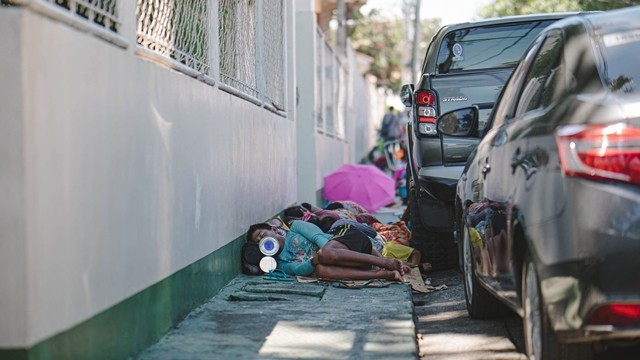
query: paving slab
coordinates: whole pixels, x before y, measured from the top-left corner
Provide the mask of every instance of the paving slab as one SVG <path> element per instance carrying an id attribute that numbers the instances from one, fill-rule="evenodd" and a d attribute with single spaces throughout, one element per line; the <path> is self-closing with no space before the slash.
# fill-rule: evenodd
<path id="1" fill-rule="evenodd" d="M 418 352 L 411 291 L 409 285 L 393 283 L 386 287 L 351 289 L 339 288 L 325 282 L 311 283 L 266 280 L 259 276 L 240 275 L 233 280 L 214 297 L 190 314 L 181 323 L 159 342 L 140 355 L 140 359 L 356 359 L 416 359 Z"/>

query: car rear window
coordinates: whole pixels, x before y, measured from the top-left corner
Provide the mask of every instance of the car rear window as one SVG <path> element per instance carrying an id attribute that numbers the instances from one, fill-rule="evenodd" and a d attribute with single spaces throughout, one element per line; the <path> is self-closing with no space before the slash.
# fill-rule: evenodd
<path id="1" fill-rule="evenodd" d="M 445 74 L 451 72 L 508 67 L 516 66 L 521 56 L 539 32 L 556 20 L 544 20 L 524 23 L 496 25 L 456 30 L 445 35 L 439 50 L 437 64 L 437 70 L 439 74 Z"/>
<path id="2" fill-rule="evenodd" d="M 603 69 L 608 87 L 612 92 L 617 92 L 634 93 L 637 80 L 640 79 L 640 69 L 635 61 L 630 59 L 640 59 L 640 29 L 636 29 L 627 31 L 607 34 L 601 38 L 604 46 L 600 46 L 605 63 Z"/>

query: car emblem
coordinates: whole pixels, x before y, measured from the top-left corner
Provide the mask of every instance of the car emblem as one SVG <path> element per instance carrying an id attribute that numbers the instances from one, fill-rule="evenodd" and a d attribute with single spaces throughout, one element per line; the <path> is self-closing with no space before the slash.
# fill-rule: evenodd
<path id="1" fill-rule="evenodd" d="M 469 99 L 466 97 L 447 97 L 443 98 L 442 102 L 455 102 L 462 101 L 466 101 Z"/>

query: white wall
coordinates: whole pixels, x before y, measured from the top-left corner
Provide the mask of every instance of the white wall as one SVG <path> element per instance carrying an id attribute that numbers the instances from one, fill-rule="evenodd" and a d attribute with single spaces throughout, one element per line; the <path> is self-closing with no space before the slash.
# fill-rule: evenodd
<path id="1" fill-rule="evenodd" d="M 324 136 L 320 134 L 316 134 L 315 137 L 317 160 L 317 169 L 314 183 L 317 190 L 324 188 L 324 177 L 337 169 L 344 163 L 349 163 L 349 149 L 348 144 L 343 141 Z"/>
<path id="2" fill-rule="evenodd" d="M 343 86 L 335 96 L 339 98 L 317 107 L 315 102 L 324 96 L 316 95 L 324 74 L 318 74 L 315 62 L 321 57 L 316 54 L 319 48 L 327 49 L 316 42 L 325 40 L 323 36 L 317 36 L 317 28 L 314 0 L 300 0 L 295 2 L 296 15 L 295 19 L 296 47 L 296 71 L 298 103 L 296 107 L 297 139 L 298 201 L 315 202 L 318 191 L 323 188 L 324 177 L 334 171 L 345 163 L 358 163 L 375 144 L 375 138 L 370 121 L 376 121 L 369 114 L 379 107 L 380 97 L 371 95 L 376 94 L 374 85 L 359 73 L 353 50 L 347 48 L 347 56 L 340 62 L 333 60 L 334 66 L 344 66 L 345 81 L 339 86 Z M 345 133 L 342 139 L 332 135 L 336 129 L 318 129 L 316 109 L 322 108 L 325 113 L 320 115 L 325 117 L 332 116 L 336 119 L 345 116 Z M 333 74 L 338 74 L 340 69 L 332 68 Z M 332 51 L 330 58 L 335 56 Z M 338 114 L 339 110 L 345 114 Z M 338 82 L 337 76 L 334 81 Z"/>
<path id="3" fill-rule="evenodd" d="M 25 348 L 71 328 L 217 250 L 243 234 L 249 225 L 268 218 L 295 202 L 314 202 L 325 176 L 346 162 L 356 162 L 373 144 L 371 121 L 377 122 L 378 97 L 370 82 L 363 81 L 351 65 L 350 74 L 354 84 L 347 90 L 346 139 L 337 139 L 317 132 L 314 91 L 316 38 L 314 0 L 284 1 L 287 52 L 286 113 L 285 117 L 141 56 L 136 45 L 135 2 L 120 2 L 122 29 L 114 43 L 23 7 L 0 7 L 0 233 L 0 348 Z M 38 8 L 40 1 L 26 2 Z"/>
<path id="4" fill-rule="evenodd" d="M 20 37 L 20 28 L 13 15 L 0 10 L 0 42 L 3 54 L 0 58 L 0 116 L 0 200 L 0 261 L 0 346 L 19 343 L 25 339 L 27 333 L 26 322 L 27 308 L 26 304 L 27 284 L 26 279 L 27 271 L 25 237 L 25 176 L 23 166 L 24 151 L 22 144 L 24 133 L 22 123 L 22 107 L 18 99 L 23 92 L 19 69 L 21 61 L 21 44 L 14 40 Z"/>
<path id="5" fill-rule="evenodd" d="M 212 252 L 244 233 L 249 224 L 261 221 L 297 200 L 295 122 L 185 75 L 137 57 L 132 46 L 125 50 L 64 24 L 20 8 L 0 10 L 0 76 L 0 195 L 3 199 L 0 208 L 0 347 L 27 347 L 78 324 Z"/>
<path id="6" fill-rule="evenodd" d="M 315 203 L 315 194 L 318 189 L 317 179 L 318 173 L 318 156 L 316 150 L 316 120 L 314 111 L 316 98 L 315 94 L 317 78 L 315 72 L 316 31 L 314 5 L 312 0 L 295 1 L 295 29 L 296 37 L 295 41 L 297 66 L 296 67 L 296 93 L 297 97 L 296 110 L 296 117 L 297 125 L 296 138 L 298 154 L 296 166 L 298 179 L 297 198 L 300 202 Z"/>

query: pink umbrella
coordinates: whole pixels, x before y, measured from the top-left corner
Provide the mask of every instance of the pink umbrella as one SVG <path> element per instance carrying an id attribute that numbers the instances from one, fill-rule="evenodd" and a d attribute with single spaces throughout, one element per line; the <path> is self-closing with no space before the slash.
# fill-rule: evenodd
<path id="1" fill-rule="evenodd" d="M 344 164 L 337 170 L 324 178 L 324 185 L 323 194 L 324 198 L 330 201 L 344 201 L 351 200 L 361 205 L 370 212 L 374 212 L 384 206 L 395 202 L 395 181 L 381 170 L 374 165 Z"/>

